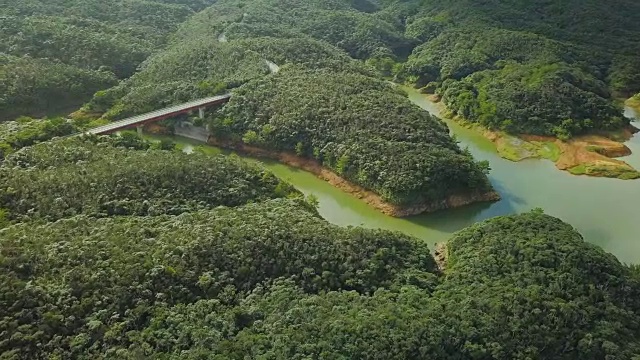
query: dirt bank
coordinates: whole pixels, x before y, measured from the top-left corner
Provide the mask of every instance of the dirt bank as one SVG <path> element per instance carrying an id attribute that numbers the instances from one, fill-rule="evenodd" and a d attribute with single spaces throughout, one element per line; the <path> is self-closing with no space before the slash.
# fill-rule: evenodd
<path id="1" fill-rule="evenodd" d="M 463 126 L 476 130 L 495 144 L 498 154 L 503 158 L 516 162 L 526 159 L 541 158 L 553 161 L 559 170 L 567 171 L 575 175 L 616 178 L 627 180 L 640 178 L 640 173 L 626 162 L 614 158 L 631 155 L 631 151 L 623 142 L 631 138 L 639 130 L 630 125 L 618 132 L 598 135 L 589 135 L 577 136 L 566 142 L 550 136 L 522 135 L 515 136 L 499 131 L 492 131 L 477 125 L 455 117 L 450 118 Z"/>
<path id="2" fill-rule="evenodd" d="M 446 269 L 448 254 L 448 249 L 446 243 L 437 243 L 434 250 L 434 259 L 440 271 L 444 271 Z"/>
<path id="3" fill-rule="evenodd" d="M 385 214 L 396 217 L 404 217 L 439 210 L 458 207 L 478 202 L 485 202 L 496 201 L 500 199 L 499 194 L 493 191 L 485 193 L 476 193 L 464 195 L 453 195 L 439 201 L 404 207 L 391 204 L 383 200 L 379 195 L 360 186 L 352 183 L 330 170 L 324 167 L 316 160 L 301 157 L 291 153 L 267 150 L 242 143 L 228 141 L 209 136 L 208 144 L 234 150 L 247 155 L 258 157 L 273 159 L 285 164 L 310 172 L 334 186 L 357 197 Z"/>
<path id="4" fill-rule="evenodd" d="M 638 130 L 630 126 L 615 134 L 589 135 L 579 136 L 565 142 L 552 137 L 525 135 L 519 137 L 524 143 L 522 147 L 536 149 L 537 157 L 547 158 L 555 162 L 557 168 L 578 175 L 585 175 L 599 177 L 605 177 L 625 179 L 635 179 L 640 177 L 640 173 L 627 163 L 614 158 L 630 155 L 632 151 L 620 141 L 626 141 Z M 545 148 L 555 148 L 555 150 L 544 152 Z"/>
<path id="5" fill-rule="evenodd" d="M 553 137 L 528 135 L 513 136 L 500 132 L 492 132 L 483 128 L 482 134 L 496 144 L 497 150 L 501 157 L 514 161 L 519 161 L 529 158 L 545 158 L 555 162 L 557 168 L 571 173 L 575 175 L 585 175 L 599 177 L 605 177 L 625 179 L 635 179 L 640 177 L 638 171 L 625 162 L 614 158 L 630 155 L 631 151 L 625 144 L 602 135 L 589 135 L 579 136 L 565 142 Z M 617 139 L 629 139 L 636 129 L 630 127 L 616 134 Z"/>

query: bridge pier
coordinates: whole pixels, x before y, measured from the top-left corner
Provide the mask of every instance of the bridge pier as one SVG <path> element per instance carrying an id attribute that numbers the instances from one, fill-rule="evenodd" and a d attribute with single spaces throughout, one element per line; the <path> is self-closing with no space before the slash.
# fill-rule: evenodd
<path id="1" fill-rule="evenodd" d="M 143 133 L 143 126 L 141 125 L 139 126 L 137 126 L 136 129 L 138 135 L 142 135 Z"/>
<path id="2" fill-rule="evenodd" d="M 205 108 L 214 105 L 224 104 L 229 101 L 231 94 L 225 94 L 196 100 L 182 104 L 169 107 L 134 116 L 90 129 L 84 132 L 84 134 L 93 134 L 97 135 L 114 133 L 120 130 L 136 128 L 138 132 L 142 132 L 142 128 L 137 128 L 141 124 L 146 124 L 168 118 L 172 118 L 178 115 L 185 114 L 192 114 L 197 108 L 199 111 L 199 117 L 204 119 L 205 113 Z"/>

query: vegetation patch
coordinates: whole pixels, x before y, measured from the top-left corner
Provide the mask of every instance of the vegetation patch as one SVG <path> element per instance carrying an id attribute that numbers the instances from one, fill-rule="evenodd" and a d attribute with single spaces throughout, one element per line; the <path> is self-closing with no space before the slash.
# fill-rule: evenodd
<path id="1" fill-rule="evenodd" d="M 90 99 L 94 92 L 115 86 L 118 79 L 124 79 L 135 73 L 137 68 L 150 54 L 164 45 L 169 35 L 187 18 L 213 2 L 209 0 L 178 0 L 174 1 L 150 0 L 114 0 L 107 3 L 97 0 L 46 1 L 36 0 L 25 0 L 4 4 L 0 9 L 2 28 L 0 32 L 0 95 L 0 120 L 12 119 L 21 115 L 40 116 L 71 112 Z"/>
<path id="2" fill-rule="evenodd" d="M 626 100 L 625 104 L 630 107 L 634 109 L 636 112 L 640 113 L 640 93 L 638 94 L 637 94 L 627 100 Z"/>
<path id="3" fill-rule="evenodd" d="M 422 240 L 387 231 L 337 227 L 326 223 L 304 202 L 279 199 L 237 207 L 198 211 L 175 216 L 90 218 L 77 216 L 47 224 L 18 224 L 0 231 L 2 300 L 0 329 L 13 336 L 0 343 L 0 350 L 5 358 L 131 358 L 140 357 L 178 359 L 260 357 L 282 359 L 293 353 L 308 358 L 320 353 L 327 358 L 366 358 L 373 350 L 383 359 L 404 359 L 431 356 L 444 359 L 469 358 L 485 353 L 488 358 L 551 358 L 563 351 L 567 359 L 619 357 L 630 360 L 640 349 L 638 327 L 640 308 L 640 274 L 595 246 L 585 243 L 580 235 L 564 222 L 537 212 L 496 218 L 470 227 L 454 235 L 447 247 L 447 267 L 442 275 Z M 521 314 L 514 322 L 513 313 Z"/>
<path id="4" fill-rule="evenodd" d="M 545 141 L 541 142 L 533 142 L 538 148 L 537 152 L 540 157 L 556 162 L 559 160 L 562 153 L 561 147 L 554 141 Z"/>

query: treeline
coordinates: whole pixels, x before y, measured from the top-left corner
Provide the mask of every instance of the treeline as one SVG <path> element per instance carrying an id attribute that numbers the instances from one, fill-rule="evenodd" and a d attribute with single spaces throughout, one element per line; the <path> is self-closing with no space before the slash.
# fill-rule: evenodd
<path id="1" fill-rule="evenodd" d="M 61 110 L 70 112 L 72 107 L 79 107 L 97 91 L 115 85 L 116 80 L 131 76 L 141 62 L 165 43 L 168 36 L 187 18 L 211 3 L 207 0 L 148 1 L 136 0 L 122 0 L 106 2 L 91 0 L 54 1 L 27 0 L 7 2 L 0 7 L 0 88 L 0 120 L 10 119 L 22 115 L 36 115 L 51 114 Z"/>

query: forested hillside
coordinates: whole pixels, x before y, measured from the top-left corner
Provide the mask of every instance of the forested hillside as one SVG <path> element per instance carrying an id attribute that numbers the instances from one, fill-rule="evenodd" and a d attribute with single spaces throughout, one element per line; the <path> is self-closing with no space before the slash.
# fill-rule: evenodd
<path id="1" fill-rule="evenodd" d="M 219 137 L 273 150 L 293 152 L 302 157 L 315 159 L 341 176 L 381 196 L 382 200 L 402 209 L 396 213 L 409 214 L 449 207 L 449 199 L 454 196 L 467 199 L 464 203 L 492 200 L 496 198 L 486 177 L 487 165 L 475 163 L 470 155 L 452 141 L 444 124 L 415 107 L 391 86 L 377 78 L 375 68 L 355 59 L 367 59 L 375 54 L 409 53 L 410 42 L 405 41 L 400 25 L 375 12 L 380 7 L 339 1 L 295 1 L 285 2 L 266 0 L 246 3 L 238 1 L 220 1 L 194 16 L 179 28 L 167 49 L 148 59 L 138 73 L 114 88 L 97 93 L 85 108 L 90 112 L 105 112 L 104 118 L 115 119 L 200 97 L 233 91 L 231 103 L 210 119 L 210 130 Z"/>
<path id="2" fill-rule="evenodd" d="M 100 93 L 93 103 L 98 111 L 112 109 L 108 117 L 117 117 L 186 99 L 226 91 L 269 72 L 264 59 L 279 64 L 292 63 L 317 68 L 364 69 L 349 58 L 362 60 L 385 76 L 427 87 L 425 91 L 436 91 L 454 113 L 491 128 L 517 133 L 553 135 L 565 138 L 581 133 L 618 128 L 627 123 L 613 97 L 628 97 L 640 90 L 640 24 L 632 15 L 640 12 L 640 4 L 631 0 L 616 0 L 613 5 L 595 0 L 556 2 L 487 1 L 480 3 L 466 0 L 424 1 L 248 0 L 149 1 L 123 0 L 106 3 L 85 0 L 43 2 L 28 0 L 1 6 L 0 53 L 5 53 L 0 74 L 0 87 L 5 89 L 0 108 L 0 118 L 36 113 L 78 105 L 98 89 L 106 89 L 135 73 L 137 66 L 169 40 L 169 48 L 148 59 L 141 73 L 107 94 Z"/>
<path id="3" fill-rule="evenodd" d="M 258 147 L 295 153 L 300 156 L 317 160 L 343 177 L 377 193 L 387 202 L 405 207 L 426 204 L 436 204 L 454 195 L 481 195 L 490 191 L 491 187 L 486 177 L 489 166 L 485 163 L 475 163 L 469 152 L 461 150 L 449 135 L 446 125 L 436 118 L 409 103 L 402 93 L 392 85 L 357 74 L 323 70 L 306 70 L 288 66 L 277 74 L 253 81 L 238 89 L 219 115 L 210 124 L 211 131 L 216 137 L 229 138 Z"/>
<path id="4" fill-rule="evenodd" d="M 87 126 L 87 119 L 52 118 L 40 120 L 26 118 L 0 123 L 0 359 L 457 359 L 495 359 L 640 360 L 640 267 L 621 264 L 614 256 L 590 244 L 569 225 L 540 211 L 491 219 L 456 232 L 444 247 L 445 259 L 435 260 L 426 244 L 435 241 L 387 231 L 331 225 L 320 216 L 312 200 L 266 170 L 236 158 L 183 152 L 170 142 L 150 143 L 126 132 L 123 136 L 59 138 Z M 452 112 L 491 128 L 562 137 L 620 127 L 627 122 L 613 98 L 640 92 L 640 4 L 631 0 L 600 1 L 432 0 L 24 0 L 0 0 L 0 120 L 69 111 L 84 103 L 84 115 L 102 114 L 101 122 L 208 95 L 233 92 L 228 104 L 205 119 L 214 136 L 225 141 L 295 154 L 321 164 L 394 205 L 445 204 L 447 198 L 491 193 L 486 164 L 477 162 L 451 138 L 444 123 L 416 107 L 389 80 L 410 83 L 441 96 Z"/>
<path id="5" fill-rule="evenodd" d="M 49 114 L 59 111 L 71 111 L 79 106 L 97 91 L 115 85 L 117 80 L 131 76 L 141 62 L 166 42 L 167 37 L 188 17 L 212 2 L 208 0 L 177 0 L 173 1 L 153 0 L 117 0 L 113 1 L 85 0 L 23 0 L 19 1 L 3 0 L 0 4 L 0 120 L 23 115 L 36 115 Z"/>
<path id="6" fill-rule="evenodd" d="M 312 38 L 339 49 L 354 58 L 363 60 L 380 74 L 411 83 L 442 95 L 445 103 L 454 113 L 490 128 L 516 133 L 552 135 L 565 139 L 577 134 L 617 129 L 628 123 L 613 97 L 630 96 L 640 89 L 640 26 L 627 14 L 640 12 L 637 2 L 622 0 L 615 6 L 596 1 L 556 3 L 501 1 L 478 3 L 461 0 L 440 2 L 424 1 L 345 2 L 328 0 L 307 1 L 237 0 L 221 0 L 196 15 L 179 28 L 167 53 L 185 58 L 184 63 L 193 65 L 179 70 L 180 79 L 198 77 L 179 86 L 179 81 L 154 72 L 158 66 L 171 68 L 175 62 L 161 56 L 150 60 L 147 69 L 131 83 L 122 103 L 177 101 L 186 98 L 184 88 L 198 94 L 220 92 L 269 72 L 261 57 L 281 65 L 287 63 L 308 63 L 307 54 L 287 45 L 291 55 L 287 58 L 272 56 L 272 50 L 293 42 L 301 49 Z M 218 59 L 218 53 L 240 50 L 251 60 L 222 56 L 232 62 Z M 190 48 L 197 52 L 203 47 L 210 49 L 220 46 L 207 57 L 186 54 Z M 228 77 L 229 71 L 239 71 L 238 66 L 246 69 L 243 76 Z M 154 97 L 150 95 L 168 88 L 176 90 Z M 248 45 L 247 39 L 254 43 L 269 43 L 258 48 Z M 323 68 L 324 64 L 313 62 L 312 68 Z M 338 56 L 344 63 L 351 63 L 343 56 Z"/>
<path id="7" fill-rule="evenodd" d="M 297 191 L 271 174 L 248 165 L 240 161 L 221 156 L 212 158 L 199 153 L 189 155 L 179 152 L 148 148 L 152 145 L 135 137 L 125 137 L 58 140 L 25 148 L 8 156 L 0 169 L 0 207 L 3 211 L 4 220 L 21 221 L 36 219 L 56 220 L 65 217 L 82 214 L 99 217 L 119 215 L 146 215 L 175 214 L 220 206 L 233 206 L 277 197 L 296 196 Z"/>
<path id="8" fill-rule="evenodd" d="M 561 359 L 631 359 L 639 354 L 640 275 L 601 250 L 584 243 L 578 233 L 557 219 L 535 213 L 494 219 L 462 231 L 450 241 L 448 271 L 440 274 L 423 242 L 400 234 L 373 230 L 347 229 L 329 225 L 300 201 L 272 200 L 242 207 L 192 212 L 176 216 L 135 217 L 129 216 L 94 220 L 82 215 L 46 224 L 18 224 L 0 231 L 1 334 L 11 334 L 0 342 L 3 359 L 42 358 L 93 358 L 239 359 L 256 357 L 268 359 L 336 358 L 389 359 Z"/>
<path id="9" fill-rule="evenodd" d="M 640 89 L 640 24 L 633 15 L 640 13 L 640 2 L 629 0 L 619 0 L 607 3 L 595 0 L 551 2 L 539 1 L 485 1 L 449 0 L 416 2 L 412 7 L 418 14 L 407 19 L 406 35 L 418 38 L 422 44 L 415 48 L 404 67 L 404 74 L 421 86 L 428 85 L 442 95 L 447 106 L 456 113 L 488 127 L 516 133 L 529 133 L 558 136 L 564 138 L 581 133 L 617 128 L 626 123 L 620 108 L 612 102 L 612 97 L 629 96 Z"/>

